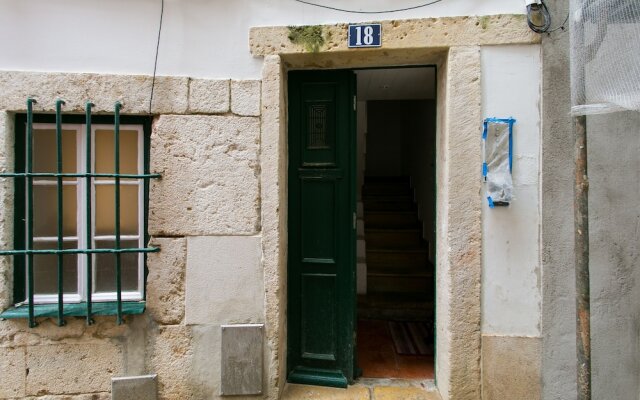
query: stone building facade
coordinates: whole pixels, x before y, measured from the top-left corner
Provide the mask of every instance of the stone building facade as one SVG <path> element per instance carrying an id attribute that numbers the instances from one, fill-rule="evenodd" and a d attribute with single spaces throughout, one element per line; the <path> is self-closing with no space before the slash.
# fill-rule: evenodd
<path id="1" fill-rule="evenodd" d="M 347 17 L 334 17 L 319 25 L 326 40 L 315 52 L 291 41 L 289 26 L 274 19 L 246 28 L 250 46 L 240 49 L 260 65 L 260 76 L 248 79 L 226 76 L 211 78 L 173 74 L 148 75 L 115 73 L 22 70 L 0 60 L 0 172 L 12 172 L 15 161 L 15 117 L 26 112 L 26 98 L 36 98 L 35 114 L 54 114 L 56 99 L 65 99 L 64 113 L 83 114 L 87 100 L 94 103 L 94 114 L 112 115 L 114 101 L 121 101 L 123 114 L 151 118 L 150 171 L 162 177 L 150 181 L 148 220 L 149 245 L 161 249 L 147 256 L 145 312 L 126 316 L 124 325 L 117 325 L 114 316 L 96 316 L 92 326 L 81 317 L 66 317 L 66 326 L 57 326 L 55 318 L 41 317 L 32 329 L 25 318 L 0 320 L 0 399 L 110 399 L 112 377 L 157 375 L 157 394 L 159 399 L 194 399 L 227 398 L 222 390 L 222 326 L 263 325 L 262 394 L 245 398 L 280 399 L 287 385 L 288 121 L 288 71 L 323 70 L 428 65 L 437 67 L 437 98 L 436 159 L 437 201 L 435 389 L 443 399 L 550 399 L 571 397 L 572 377 L 556 378 L 573 361 L 564 353 L 572 331 L 563 324 L 570 314 L 565 295 L 571 258 L 566 246 L 558 250 L 556 244 L 572 238 L 563 228 L 572 218 L 567 208 L 566 166 L 571 154 L 555 154 L 556 148 L 566 149 L 571 122 L 561 110 L 569 87 L 554 71 L 566 72 L 566 38 L 542 37 L 528 30 L 524 16 L 508 12 L 476 17 L 471 9 L 469 15 L 381 19 L 384 40 L 380 48 L 354 50 L 347 47 Z M 514 187 L 532 201 L 521 208 L 517 205 L 497 216 L 486 206 L 479 169 L 482 163 L 481 130 L 483 119 L 508 109 L 504 104 L 515 104 L 515 118 L 523 118 L 514 161 L 523 173 L 514 177 Z M 14 181 L 0 178 L 0 247 L 12 248 L 14 240 Z M 0 257 L 0 308 L 5 311 L 14 305 L 14 268 L 11 257 Z M 519 83 L 516 92 L 486 84 L 503 81 Z M 606 371 L 599 370 L 596 382 L 606 381 Z M 622 268 L 621 280 L 634 272 Z M 633 286 L 626 292 L 630 296 L 639 291 Z M 521 64 L 509 66 L 511 56 Z"/>

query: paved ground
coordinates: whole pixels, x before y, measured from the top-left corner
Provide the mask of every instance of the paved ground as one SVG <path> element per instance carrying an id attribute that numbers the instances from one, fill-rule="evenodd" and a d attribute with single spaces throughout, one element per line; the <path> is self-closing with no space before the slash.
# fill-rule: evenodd
<path id="1" fill-rule="evenodd" d="M 370 382 L 366 382 L 350 386 L 346 389 L 329 388 L 323 387 L 291 384 L 287 384 L 283 393 L 282 400 L 441 400 L 440 395 L 431 387 L 426 388 L 411 386 L 386 386 L 382 381 L 380 385 Z"/>

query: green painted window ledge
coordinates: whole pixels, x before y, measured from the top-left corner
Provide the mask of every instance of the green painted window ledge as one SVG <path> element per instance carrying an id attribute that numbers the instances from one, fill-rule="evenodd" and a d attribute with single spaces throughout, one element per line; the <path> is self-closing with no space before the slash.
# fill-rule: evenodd
<path id="1" fill-rule="evenodd" d="M 92 316 L 101 315 L 117 315 L 117 302 L 96 302 L 92 304 Z M 58 317 L 58 304 L 40 304 L 34 305 L 34 317 Z M 19 306 L 10 308 L 0 314 L 0 318 L 11 319 L 28 318 L 28 305 L 24 304 Z M 63 316 L 76 316 L 81 317 L 87 315 L 87 303 L 70 303 L 64 305 Z M 135 301 L 133 302 L 122 302 L 122 315 L 129 315 L 142 314 L 147 304 L 143 301 Z"/>

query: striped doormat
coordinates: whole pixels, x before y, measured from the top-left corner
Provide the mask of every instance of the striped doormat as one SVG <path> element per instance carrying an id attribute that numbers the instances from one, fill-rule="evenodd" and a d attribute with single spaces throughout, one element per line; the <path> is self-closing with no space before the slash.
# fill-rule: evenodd
<path id="1" fill-rule="evenodd" d="M 389 326 L 395 349 L 397 354 L 404 355 L 433 355 L 433 344 L 431 323 L 425 322 L 401 322 L 389 321 Z"/>

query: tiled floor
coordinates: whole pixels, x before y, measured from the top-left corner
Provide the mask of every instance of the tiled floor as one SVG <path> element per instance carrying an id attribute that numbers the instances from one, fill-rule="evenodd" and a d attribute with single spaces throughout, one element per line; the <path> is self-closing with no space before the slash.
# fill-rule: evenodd
<path id="1" fill-rule="evenodd" d="M 363 371 L 363 378 L 393 378 L 416 379 L 434 379 L 434 356 L 406 355 L 397 355 L 388 326 L 388 322 L 379 320 L 358 320 L 358 365 Z"/>

